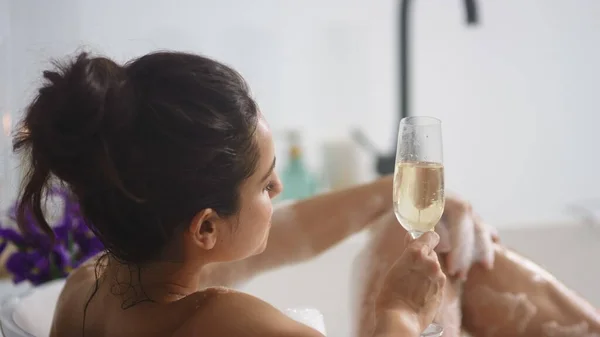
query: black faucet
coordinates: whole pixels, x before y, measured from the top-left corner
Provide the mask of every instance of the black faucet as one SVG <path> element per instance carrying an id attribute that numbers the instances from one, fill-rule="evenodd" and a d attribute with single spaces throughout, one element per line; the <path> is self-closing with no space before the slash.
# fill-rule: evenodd
<path id="1" fill-rule="evenodd" d="M 409 61 L 410 61 L 409 44 L 409 13 L 412 0 L 401 0 L 398 9 L 398 26 L 399 30 L 398 37 L 399 59 L 398 57 L 399 81 L 399 108 L 397 124 L 395 124 L 394 150 L 396 147 L 398 124 L 402 118 L 409 116 L 410 106 L 410 90 L 409 86 L 410 82 Z M 395 162 L 395 149 L 391 154 L 378 156 L 376 166 L 377 172 L 381 175 L 386 175 L 394 172 Z M 476 0 L 463 0 L 465 5 L 467 25 L 475 25 L 478 21 L 478 16 Z"/>

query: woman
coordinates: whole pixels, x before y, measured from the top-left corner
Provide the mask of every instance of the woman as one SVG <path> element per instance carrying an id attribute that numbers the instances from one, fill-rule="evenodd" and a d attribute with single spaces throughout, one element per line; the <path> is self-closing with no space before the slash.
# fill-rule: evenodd
<path id="1" fill-rule="evenodd" d="M 51 336 L 240 336 L 317 337 L 320 333 L 290 319 L 259 298 L 224 288 L 208 288 L 212 281 L 231 274 L 232 266 L 244 260 L 254 264 L 237 264 L 252 269 L 268 268 L 281 262 L 252 257 L 266 249 L 272 220 L 272 199 L 281 191 L 281 185 L 274 170 L 275 160 L 271 133 L 240 75 L 225 65 L 197 55 L 164 52 L 145 55 L 123 66 L 105 58 L 94 58 L 82 53 L 71 63 L 43 73 L 46 82 L 26 112 L 21 130 L 15 140 L 15 150 L 27 153 L 30 167 L 24 180 L 17 220 L 22 225 L 26 211 L 32 210 L 40 228 L 50 235 L 51 231 L 41 208 L 47 187 L 56 181 L 67 185 L 79 202 L 91 228 L 107 247 L 108 254 L 74 271 L 68 279 L 57 304 Z M 415 336 L 432 321 L 440 303 L 445 280 L 434 250 L 439 238 L 435 233 L 428 233 L 412 241 L 387 274 L 373 308 L 376 322 L 371 336 Z M 324 241 L 311 240 L 310 255 L 348 234 L 322 229 Z M 355 214 L 367 223 L 367 214 Z M 373 200 L 385 206 L 390 200 Z"/>

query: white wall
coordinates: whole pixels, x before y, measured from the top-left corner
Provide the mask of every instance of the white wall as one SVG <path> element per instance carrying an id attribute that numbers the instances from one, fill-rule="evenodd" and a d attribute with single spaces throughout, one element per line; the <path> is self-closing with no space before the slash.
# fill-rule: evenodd
<path id="1" fill-rule="evenodd" d="M 483 26 L 470 32 L 456 23 L 456 6 L 447 1 L 421 1 L 418 6 L 416 66 L 415 111 L 422 114 L 435 113 L 445 121 L 447 171 L 450 185 L 473 199 L 484 214 L 499 223 L 524 223 L 552 221 L 561 218 L 566 204 L 598 196 L 600 162 L 592 146 L 599 141 L 593 130 L 600 121 L 597 111 L 600 101 L 596 91 L 600 65 L 600 3 L 592 0 L 562 1 L 505 0 L 501 1 L 480 1 L 483 12 Z"/>
<path id="2" fill-rule="evenodd" d="M 600 197 L 600 181 L 595 174 L 600 168 L 592 146 L 600 140 L 592 130 L 600 119 L 596 112 L 599 96 L 595 92 L 600 65 L 600 2 L 593 0 L 479 0 L 483 24 L 473 29 L 465 27 L 460 0 L 414 1 L 414 113 L 437 116 L 443 120 L 448 187 L 468 197 L 484 217 L 499 226 L 560 222 L 570 218 L 564 211 L 567 204 Z M 180 49 L 208 54 L 235 66 L 248 78 L 263 109 L 275 131 L 290 127 L 303 127 L 312 164 L 318 166 L 318 145 L 325 137 L 344 133 L 352 126 L 359 126 L 383 149 L 389 149 L 395 121 L 395 0 L 253 0 L 184 0 L 171 4 L 159 0 L 134 1 L 12 0 L 10 8 L 12 92 L 15 112 L 25 104 L 48 58 L 68 53 L 81 46 L 124 60 L 154 49 Z"/>
<path id="3" fill-rule="evenodd" d="M 0 48 L 0 91 L 0 113 L 9 110 L 12 114 L 13 129 L 26 105 L 30 102 L 41 79 L 41 71 L 48 68 L 51 59 L 70 53 L 80 44 L 78 36 L 80 32 L 79 23 L 77 1 L 73 0 L 62 0 L 54 2 L 37 1 L 29 0 L 24 1 L 0 0 L 0 26 L 6 26 L 5 30 L 7 34 Z M 14 201 L 20 172 L 16 158 L 11 156 L 11 160 L 9 176 L 10 181 L 4 186 L 0 188 L 0 206 L 5 207 Z M 0 143 L 0 157 L 5 157 L 6 143 Z M 0 137 L 1 142 L 6 140 Z M 0 168 L 4 172 L 4 167 Z"/>
<path id="4" fill-rule="evenodd" d="M 10 113 L 11 82 L 10 65 L 10 47 L 9 38 L 10 34 L 9 5 L 8 0 L 0 0 L 0 200 L 7 199 L 10 187 L 5 186 L 4 182 L 11 180 L 6 176 L 8 169 L 6 169 L 8 161 L 7 157 L 8 138 L 2 131 L 1 117 Z"/>

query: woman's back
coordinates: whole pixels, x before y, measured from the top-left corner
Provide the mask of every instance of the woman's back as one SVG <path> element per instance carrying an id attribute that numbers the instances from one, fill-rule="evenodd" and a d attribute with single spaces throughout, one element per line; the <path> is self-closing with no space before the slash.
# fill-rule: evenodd
<path id="1" fill-rule="evenodd" d="M 87 265 L 75 270 L 69 277 L 59 298 L 52 327 L 51 337 L 82 336 L 86 337 L 153 336 L 171 336 L 198 310 L 202 309 L 206 297 L 199 294 L 194 294 L 178 301 L 166 304 L 161 304 L 149 302 L 142 302 L 124 310 L 122 297 L 114 294 L 110 291 L 114 284 L 104 277 L 98 281 L 98 289 L 94 292 L 96 285 L 95 265 Z"/>
<path id="2" fill-rule="evenodd" d="M 236 336 L 278 336 L 287 331 L 289 336 L 322 337 L 317 331 L 294 321 L 267 303 L 250 295 L 224 288 L 208 288 L 169 303 L 141 302 L 125 307 L 124 296 L 115 294 L 116 283 L 104 275 L 99 278 L 96 292 L 96 270 L 95 263 L 90 263 L 75 270 L 69 277 L 59 298 L 51 331 L 51 337 L 68 337 L 73 336 L 82 337 L 165 337 L 169 336 L 176 337 L 198 336 L 207 337 Z"/>

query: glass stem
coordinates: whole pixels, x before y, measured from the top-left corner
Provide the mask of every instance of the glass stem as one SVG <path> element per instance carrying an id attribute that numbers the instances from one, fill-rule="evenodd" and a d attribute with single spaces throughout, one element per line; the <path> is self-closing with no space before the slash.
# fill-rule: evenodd
<path id="1" fill-rule="evenodd" d="M 413 239 L 417 239 L 418 238 L 422 235 L 424 234 L 424 232 L 415 230 L 413 230 L 409 231 L 410 234 Z"/>

